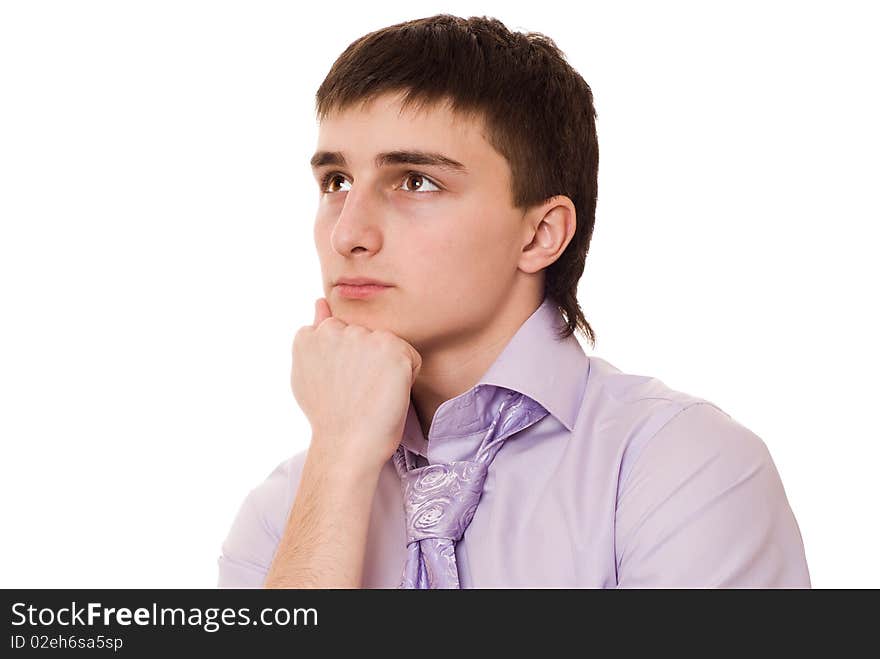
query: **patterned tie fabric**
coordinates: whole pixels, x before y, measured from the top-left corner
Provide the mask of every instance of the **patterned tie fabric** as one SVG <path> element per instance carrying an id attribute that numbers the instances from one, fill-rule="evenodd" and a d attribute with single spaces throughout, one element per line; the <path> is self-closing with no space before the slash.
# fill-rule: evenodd
<path id="1" fill-rule="evenodd" d="M 474 515 L 482 493 L 489 466 L 505 439 L 535 423 L 548 414 L 547 410 L 534 400 L 518 392 L 510 391 L 499 407 L 498 413 L 481 442 L 474 461 L 456 461 L 408 469 L 405 453 L 407 449 L 401 444 L 393 455 L 395 467 L 402 481 L 407 529 L 407 559 L 399 588 L 416 589 L 442 588 L 449 589 L 461 588 L 455 554 L 455 544 L 464 534 Z"/>

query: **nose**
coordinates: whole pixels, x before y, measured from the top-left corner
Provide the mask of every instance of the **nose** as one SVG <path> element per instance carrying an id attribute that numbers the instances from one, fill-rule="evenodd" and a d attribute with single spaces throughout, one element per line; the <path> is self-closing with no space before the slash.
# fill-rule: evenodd
<path id="1" fill-rule="evenodd" d="M 331 236 L 331 243 L 335 251 L 344 256 L 352 255 L 356 250 L 372 253 L 378 251 L 381 247 L 382 241 L 379 203 L 375 196 L 371 196 L 368 187 L 357 188 L 354 184 L 346 193 L 342 209 L 336 219 Z"/>

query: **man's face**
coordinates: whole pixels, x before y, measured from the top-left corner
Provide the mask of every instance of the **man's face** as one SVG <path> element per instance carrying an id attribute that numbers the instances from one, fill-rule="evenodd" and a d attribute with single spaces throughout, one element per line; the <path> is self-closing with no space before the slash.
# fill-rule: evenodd
<path id="1" fill-rule="evenodd" d="M 317 152 L 341 152 L 346 164 L 324 164 L 313 168 L 320 196 L 313 233 L 322 271 L 324 293 L 334 316 L 345 322 L 393 332 L 421 351 L 457 345 L 487 326 L 522 274 L 517 267 L 525 239 L 523 212 L 512 207 L 510 170 L 507 161 L 486 142 L 480 122 L 455 116 L 443 105 L 418 113 L 411 109 L 400 115 L 399 95 L 384 95 L 363 109 L 356 108 L 329 116 L 320 124 Z M 395 151 L 414 151 L 439 154 L 464 166 L 463 170 L 428 164 L 392 162 L 378 168 L 374 161 L 378 154 Z M 341 277 L 367 277 L 394 285 L 366 299 L 344 298 L 333 285 Z"/>

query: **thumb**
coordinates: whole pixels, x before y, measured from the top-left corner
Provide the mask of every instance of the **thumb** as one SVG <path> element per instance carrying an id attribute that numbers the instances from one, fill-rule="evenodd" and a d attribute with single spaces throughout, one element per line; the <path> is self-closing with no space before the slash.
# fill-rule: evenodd
<path id="1" fill-rule="evenodd" d="M 322 297 L 316 300 L 315 307 L 315 315 L 313 323 L 313 327 L 317 327 L 324 320 L 332 316 L 330 308 L 325 298 Z"/>

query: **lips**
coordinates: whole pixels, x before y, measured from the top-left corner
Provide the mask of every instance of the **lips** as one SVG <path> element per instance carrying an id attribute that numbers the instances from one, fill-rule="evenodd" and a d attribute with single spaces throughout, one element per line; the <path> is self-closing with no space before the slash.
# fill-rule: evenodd
<path id="1" fill-rule="evenodd" d="M 344 277 L 336 281 L 334 285 L 342 285 L 361 286 L 365 285 L 384 286 L 391 286 L 391 284 L 376 279 L 361 277 Z"/>
<path id="2" fill-rule="evenodd" d="M 371 297 L 384 291 L 390 290 L 391 286 L 370 284 L 352 285 L 340 283 L 335 286 L 334 290 L 343 297 L 355 299 L 365 299 Z"/>

